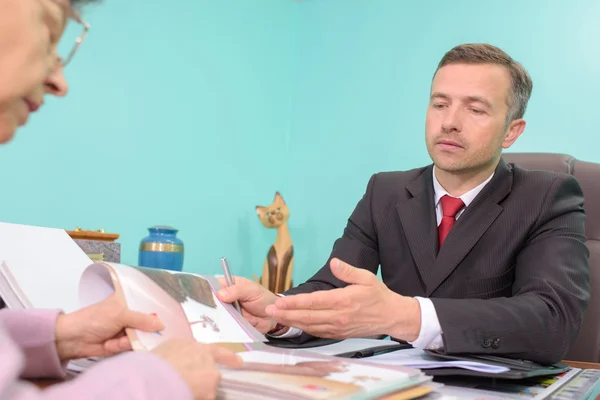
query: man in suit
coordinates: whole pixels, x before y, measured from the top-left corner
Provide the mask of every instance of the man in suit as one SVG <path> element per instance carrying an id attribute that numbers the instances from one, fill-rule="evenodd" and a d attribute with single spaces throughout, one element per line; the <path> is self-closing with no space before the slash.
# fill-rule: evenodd
<path id="1" fill-rule="evenodd" d="M 551 363 L 560 361 L 578 334 L 590 296 L 588 257 L 584 227 L 583 195 L 579 184 L 572 176 L 546 171 L 529 171 L 502 161 L 501 151 L 512 146 L 527 125 L 523 118 L 533 86 L 527 71 L 500 48 L 484 44 L 466 44 L 455 47 L 444 55 L 433 78 L 426 120 L 426 143 L 433 165 L 407 171 L 379 173 L 372 176 L 341 237 L 335 243 L 327 264 L 305 283 L 278 297 L 250 281 L 239 278 L 235 285 L 221 292 L 219 297 L 225 301 L 239 300 L 249 321 L 263 331 L 277 337 L 304 342 L 311 336 L 343 338 L 384 334 L 419 347 L 450 353 L 484 353 Z M 383 283 L 374 275 L 380 265 Z"/>

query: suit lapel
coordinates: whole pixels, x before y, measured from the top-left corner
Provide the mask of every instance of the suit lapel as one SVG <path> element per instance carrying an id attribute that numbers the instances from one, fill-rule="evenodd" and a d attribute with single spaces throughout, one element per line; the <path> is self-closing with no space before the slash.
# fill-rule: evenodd
<path id="1" fill-rule="evenodd" d="M 412 254 L 422 279 L 426 284 L 431 279 L 433 272 L 433 267 L 437 250 L 437 227 L 435 211 L 432 174 L 433 165 L 424 170 L 420 176 L 406 186 L 412 197 L 404 201 L 397 204 L 397 211 L 399 216 Z"/>
<path id="2" fill-rule="evenodd" d="M 512 185 L 512 172 L 501 159 L 493 178 L 483 189 L 458 219 L 448 235 L 436 258 L 430 280 L 426 281 L 426 296 L 430 296 L 439 286 L 455 269 L 493 223 L 504 208 L 499 204 L 510 192 Z"/>

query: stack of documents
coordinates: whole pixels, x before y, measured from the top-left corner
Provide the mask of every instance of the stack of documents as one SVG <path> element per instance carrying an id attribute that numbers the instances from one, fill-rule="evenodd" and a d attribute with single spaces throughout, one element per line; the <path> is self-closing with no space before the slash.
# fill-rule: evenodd
<path id="1" fill-rule="evenodd" d="M 409 348 L 409 347 L 390 340 L 364 339 L 349 339 L 330 345 L 310 349 L 310 351 L 325 355 L 343 356 L 353 358 L 365 358 L 365 361 L 383 365 L 391 365 L 422 369 L 446 368 L 453 367 L 488 373 L 496 373 L 507 372 L 509 368 L 471 361 L 443 361 L 427 355 L 420 349 Z"/>

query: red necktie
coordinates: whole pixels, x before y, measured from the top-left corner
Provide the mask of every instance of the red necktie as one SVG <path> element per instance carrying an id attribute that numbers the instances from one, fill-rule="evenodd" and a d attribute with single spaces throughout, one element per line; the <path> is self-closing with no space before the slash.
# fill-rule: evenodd
<path id="1" fill-rule="evenodd" d="M 450 231 L 455 222 L 455 217 L 458 212 L 464 207 L 464 202 L 460 198 L 456 198 L 445 195 L 440 199 L 443 213 L 443 217 L 439 226 L 438 229 L 439 247 L 441 248 L 442 244 Z"/>

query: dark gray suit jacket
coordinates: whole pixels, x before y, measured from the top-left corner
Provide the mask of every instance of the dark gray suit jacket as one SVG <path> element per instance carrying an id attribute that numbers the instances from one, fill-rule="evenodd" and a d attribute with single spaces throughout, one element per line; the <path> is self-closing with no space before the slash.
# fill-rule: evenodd
<path id="1" fill-rule="evenodd" d="M 549 363 L 560 361 L 577 336 L 582 323 L 582 317 L 590 298 L 589 256 L 584 229 L 583 193 L 576 179 L 569 175 L 545 171 L 528 171 L 501 160 L 491 180 L 461 215 L 438 252 L 432 166 L 401 172 L 376 173 L 369 181 L 366 192 L 349 219 L 342 237 L 335 242 L 330 258 L 337 257 L 350 264 L 376 273 L 380 265 L 383 280 L 390 289 L 404 296 L 422 296 L 431 298 L 440 321 L 445 353 L 485 353 Z M 305 283 L 288 291 L 286 295 L 338 288 L 346 285 L 331 274 L 328 260 L 324 267 Z M 305 335 L 298 341 L 305 341 L 310 335 Z"/>

